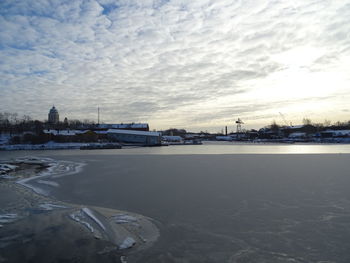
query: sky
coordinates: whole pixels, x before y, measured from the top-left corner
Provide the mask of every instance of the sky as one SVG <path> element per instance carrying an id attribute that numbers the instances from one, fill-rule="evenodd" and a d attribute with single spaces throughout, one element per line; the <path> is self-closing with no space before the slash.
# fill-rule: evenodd
<path id="1" fill-rule="evenodd" d="M 226 126 L 232 131 L 238 117 L 244 121 L 244 128 L 256 128 L 268 125 L 273 121 L 284 125 L 283 115 L 287 123 L 299 124 L 304 117 L 316 122 L 350 120 L 350 0 L 141 0 L 61 0 L 0 0 L 0 111 L 16 112 L 20 115 L 26 114 L 41 120 L 47 119 L 48 110 L 55 104 L 61 118 L 97 120 L 97 108 L 100 107 L 101 121 L 106 123 L 147 122 L 151 129 L 183 128 L 193 131 L 219 131 Z"/>

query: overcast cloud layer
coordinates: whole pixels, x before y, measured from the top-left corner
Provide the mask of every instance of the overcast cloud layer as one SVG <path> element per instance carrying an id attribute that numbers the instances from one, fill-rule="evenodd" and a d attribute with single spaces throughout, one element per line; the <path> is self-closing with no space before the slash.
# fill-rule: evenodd
<path id="1" fill-rule="evenodd" d="M 120 1 L 98 0 L 85 1 L 1 0 L 0 8 L 0 110 L 25 114 L 41 119 L 47 118 L 48 109 L 55 103 L 62 117 L 85 119 L 96 119 L 98 105 L 104 122 L 149 122 L 152 128 L 182 127 L 191 130 L 216 130 L 225 125 L 232 125 L 239 116 L 251 126 L 267 125 L 274 119 L 282 124 L 279 112 L 283 113 L 288 121 L 298 122 L 305 116 L 318 121 L 326 119 L 337 120 L 349 120 L 350 82 L 350 0 L 222 0 L 174 1 L 158 0 Z"/>

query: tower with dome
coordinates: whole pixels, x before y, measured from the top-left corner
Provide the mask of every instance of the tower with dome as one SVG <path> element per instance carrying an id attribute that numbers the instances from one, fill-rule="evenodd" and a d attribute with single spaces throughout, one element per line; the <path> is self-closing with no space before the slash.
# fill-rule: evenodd
<path id="1" fill-rule="evenodd" d="M 54 105 L 50 110 L 48 116 L 48 122 L 51 124 L 57 124 L 59 121 L 59 114 L 56 108 L 55 107 Z"/>

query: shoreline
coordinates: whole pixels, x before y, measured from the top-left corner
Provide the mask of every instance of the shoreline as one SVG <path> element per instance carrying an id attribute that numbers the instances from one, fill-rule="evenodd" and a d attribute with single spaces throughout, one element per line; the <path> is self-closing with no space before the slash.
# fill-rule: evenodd
<path id="1" fill-rule="evenodd" d="M 24 236 L 37 237 L 28 239 L 30 243 L 41 238 L 47 239 L 49 244 L 47 249 L 51 251 L 51 244 L 61 245 L 69 239 L 76 240 L 84 239 L 86 247 L 93 246 L 97 248 L 92 250 L 69 247 L 72 255 L 78 253 L 85 261 L 90 262 L 83 253 L 93 258 L 100 257 L 109 262 L 107 258 L 113 258 L 112 262 L 127 262 L 127 254 L 135 253 L 148 248 L 159 238 L 159 231 L 152 219 L 138 214 L 114 209 L 76 204 L 59 201 L 50 195 L 50 188 L 56 188 L 60 187 L 53 179 L 79 173 L 85 164 L 62 161 L 57 161 L 47 158 L 19 158 L 7 162 L 14 169 L 0 176 L 1 199 L 0 204 L 0 262 L 7 260 L 17 260 L 28 261 L 31 254 L 23 244 Z M 57 241 L 55 235 L 49 236 L 46 230 L 56 226 L 59 237 Z M 23 258 L 19 259 L 16 252 L 18 247 L 24 251 Z M 70 229 L 71 233 L 66 231 Z"/>
<path id="2" fill-rule="evenodd" d="M 229 146 L 250 145 L 259 146 L 257 145 L 286 146 L 313 146 L 311 145 L 319 146 L 326 145 L 324 146 L 341 145 L 350 145 L 350 141 L 323 141 L 325 142 L 317 141 L 304 142 L 302 141 L 279 141 L 267 140 L 245 141 L 230 141 L 221 140 L 217 141 L 202 141 L 202 145 L 206 146 L 211 145 L 225 145 Z M 0 145 L 0 151 L 29 151 L 52 150 L 78 150 L 82 148 L 87 148 L 94 145 L 97 149 L 88 149 L 90 150 L 106 150 L 98 147 L 106 146 L 106 143 L 47 143 L 45 144 L 10 144 Z M 123 144 L 122 149 L 142 148 L 146 146 L 143 145 L 135 144 Z M 189 146 L 193 144 L 170 144 L 168 145 L 157 145 L 158 147 L 165 146 Z M 197 147 L 201 145 L 195 145 Z"/>

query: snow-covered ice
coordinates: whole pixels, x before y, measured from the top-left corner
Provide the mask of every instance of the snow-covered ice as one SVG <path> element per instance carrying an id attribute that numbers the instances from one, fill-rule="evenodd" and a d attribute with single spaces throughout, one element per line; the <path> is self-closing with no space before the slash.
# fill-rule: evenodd
<path id="1" fill-rule="evenodd" d="M 69 207 L 66 206 L 53 204 L 51 203 L 44 203 L 42 204 L 41 205 L 40 203 L 39 208 L 43 210 L 50 211 L 56 209 L 64 209 Z"/>
<path id="2" fill-rule="evenodd" d="M 41 195 L 48 196 L 49 192 L 30 183 L 31 181 L 51 186 L 58 187 L 58 183 L 52 181 L 46 180 L 41 180 L 44 178 L 56 178 L 64 176 L 72 175 L 80 172 L 85 163 L 81 163 L 66 161 L 62 161 L 54 160 L 50 158 L 41 158 L 28 156 L 30 157 L 26 157 L 18 158 L 14 161 L 20 163 L 33 164 L 46 165 L 47 167 L 46 169 L 35 176 L 18 180 L 17 183 L 22 185 L 31 189 L 36 193 Z"/>
<path id="3" fill-rule="evenodd" d="M 86 207 L 82 208 L 82 211 L 87 215 L 96 223 L 104 230 L 106 230 L 106 228 L 98 218 L 94 215 L 92 210 Z"/>
<path id="4" fill-rule="evenodd" d="M 120 215 L 116 215 L 112 216 L 113 221 L 118 224 L 129 223 L 134 223 L 138 221 L 136 217 L 125 214 L 118 214 Z"/>
<path id="5" fill-rule="evenodd" d="M 16 169 L 18 166 L 5 163 L 0 163 L 0 174 L 5 174 Z"/>
<path id="6" fill-rule="evenodd" d="M 48 192 L 47 191 L 42 189 L 38 187 L 36 187 L 28 183 L 30 181 L 38 178 L 39 176 L 35 177 L 31 177 L 18 180 L 17 179 L 17 183 L 30 189 L 36 193 L 41 195 L 48 196 Z"/>
<path id="7" fill-rule="evenodd" d="M 0 222 L 1 224 L 6 223 L 10 223 L 16 221 L 18 219 L 18 215 L 14 213 L 8 213 L 4 214 L 0 214 Z"/>
<path id="8" fill-rule="evenodd" d="M 70 214 L 69 217 L 75 221 L 83 225 L 92 233 L 94 233 L 94 229 L 89 223 L 84 220 L 84 216 L 81 210 L 75 212 Z"/>

